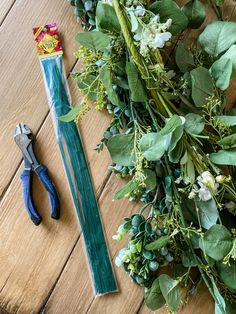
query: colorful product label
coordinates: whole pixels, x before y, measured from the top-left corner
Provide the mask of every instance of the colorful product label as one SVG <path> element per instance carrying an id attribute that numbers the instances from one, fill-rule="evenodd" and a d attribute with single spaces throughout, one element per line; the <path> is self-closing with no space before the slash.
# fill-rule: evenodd
<path id="1" fill-rule="evenodd" d="M 58 27 L 56 23 L 52 23 L 42 26 L 33 28 L 34 39 L 35 39 L 37 47 L 38 54 L 40 59 L 49 57 L 61 54 L 63 54 L 63 52 L 60 40 L 59 35 Z"/>

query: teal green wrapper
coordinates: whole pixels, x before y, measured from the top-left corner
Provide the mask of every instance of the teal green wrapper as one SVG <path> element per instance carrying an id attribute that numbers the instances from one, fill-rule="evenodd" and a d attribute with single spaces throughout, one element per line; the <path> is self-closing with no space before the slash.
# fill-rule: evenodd
<path id="1" fill-rule="evenodd" d="M 100 215 L 85 155 L 79 133 L 76 124 L 73 122 L 64 123 L 57 118 L 66 114 L 71 110 L 69 91 L 67 81 L 63 71 L 62 55 L 59 55 L 39 60 L 41 64 L 47 93 L 50 109 L 54 122 L 54 126 L 60 151 L 67 176 L 75 208 L 80 222 L 92 278 L 96 295 L 117 291 L 117 287 L 116 280 L 114 275 L 104 234 Z M 83 268 L 77 270 L 83 272 Z"/>

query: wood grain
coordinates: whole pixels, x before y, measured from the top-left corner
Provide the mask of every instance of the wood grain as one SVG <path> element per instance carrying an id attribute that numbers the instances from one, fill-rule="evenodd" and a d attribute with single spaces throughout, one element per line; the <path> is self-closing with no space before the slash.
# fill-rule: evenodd
<path id="1" fill-rule="evenodd" d="M 75 34 L 82 30 L 73 15 L 71 6 L 64 0 L 53 1 L 43 0 L 39 1 L 29 0 L 17 0 L 7 16 L 1 27 L 0 38 L 0 73 L 2 80 L 0 86 L 0 110 L 1 114 L 0 125 L 0 146 L 6 148 L 0 150 L 0 198 L 2 193 L 6 188 L 20 163 L 20 156 L 18 153 L 18 149 L 12 138 L 15 126 L 20 122 L 26 122 L 31 126 L 34 132 L 38 131 L 48 111 L 48 106 L 44 89 L 43 82 L 38 59 L 32 33 L 32 27 L 53 21 L 57 21 L 63 34 L 64 60 L 67 73 L 70 71 L 75 61 L 73 53 L 78 47 L 74 39 Z"/>
<path id="2" fill-rule="evenodd" d="M 0 25 L 2 24 L 4 19 L 7 15 L 7 14 L 10 10 L 11 9 L 13 4 L 14 4 L 15 0 L 2 0 L 0 3 Z"/>
<path id="3" fill-rule="evenodd" d="M 36 153 L 40 161 L 47 165 L 58 189 L 61 201 L 62 213 L 62 218 L 58 221 L 50 220 L 49 206 L 46 194 L 36 179 L 34 183 L 34 198 L 37 206 L 43 217 L 43 224 L 38 227 L 34 226 L 27 216 L 23 204 L 21 188 L 18 171 L 0 204 L 0 270 L 1 274 L 0 279 L 0 306 L 11 313 L 28 313 L 37 312 L 46 298 L 52 288 L 65 264 L 78 238 L 80 229 L 74 211 L 69 190 L 59 154 L 50 116 L 48 117 L 42 127 L 37 137 L 35 148 Z M 91 111 L 87 117 L 87 122 L 92 119 L 93 123 L 86 123 L 86 119 L 81 126 L 81 133 L 84 137 L 84 143 L 88 143 L 90 147 L 94 147 L 101 135 L 100 131 L 106 128 L 107 118 L 101 119 L 101 114 L 96 112 Z M 108 159 L 106 154 L 99 155 L 94 150 L 90 150 L 88 154 L 88 160 L 91 165 L 91 171 L 94 181 L 95 189 L 98 191 L 106 177 Z"/>

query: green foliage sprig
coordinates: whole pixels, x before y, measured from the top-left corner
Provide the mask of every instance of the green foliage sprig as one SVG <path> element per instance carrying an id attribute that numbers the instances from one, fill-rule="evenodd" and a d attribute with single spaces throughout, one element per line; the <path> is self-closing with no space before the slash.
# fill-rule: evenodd
<path id="1" fill-rule="evenodd" d="M 114 164 L 108 168 L 118 176 L 127 180 L 123 187 L 114 196 L 115 201 L 127 196 L 130 201 L 140 200 L 143 204 L 140 212 L 124 219 L 113 239 L 120 240 L 125 236 L 129 238 L 127 246 L 121 250 L 116 259 L 117 266 L 123 266 L 135 282 L 144 287 L 145 301 L 150 309 L 155 310 L 167 304 L 172 311 L 177 311 L 181 305 L 180 291 L 181 287 L 187 287 L 190 293 L 196 291 L 202 282 L 207 286 L 215 302 L 215 313 L 235 313 L 236 299 L 235 273 L 236 261 L 236 188 L 235 174 L 236 158 L 236 118 L 233 112 L 229 112 L 226 105 L 226 92 L 235 74 L 235 22 L 225 20 L 221 8 L 224 1 L 209 1 L 219 19 L 209 24 L 199 36 L 197 45 L 188 46 L 180 41 L 171 56 L 169 48 L 172 41 L 187 28 L 199 28 L 206 18 L 206 11 L 203 3 L 198 0 L 190 1 L 181 8 L 174 0 L 163 0 L 152 3 L 144 1 L 124 1 L 114 0 L 110 2 L 98 2 L 96 9 L 96 30 L 78 34 L 75 39 L 81 44 L 76 56 L 82 60 L 84 68 L 73 75 L 84 97 L 83 104 L 60 119 L 66 121 L 73 120 L 87 110 L 90 99 L 94 102 L 98 110 L 105 109 L 111 114 L 111 122 L 96 149 L 100 151 L 106 146 Z M 192 273 L 193 268 L 198 271 L 200 280 L 196 280 Z"/>

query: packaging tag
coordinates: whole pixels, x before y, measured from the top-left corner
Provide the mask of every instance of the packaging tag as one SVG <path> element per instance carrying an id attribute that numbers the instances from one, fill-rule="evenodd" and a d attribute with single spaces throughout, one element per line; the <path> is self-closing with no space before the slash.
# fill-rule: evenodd
<path id="1" fill-rule="evenodd" d="M 42 26 L 33 28 L 34 40 L 35 38 L 39 58 L 41 59 L 61 54 L 63 54 L 63 52 L 60 40 L 59 35 L 58 27 L 56 23 L 52 23 Z"/>

